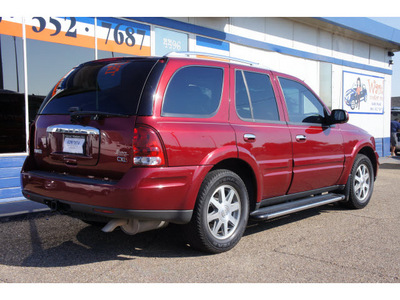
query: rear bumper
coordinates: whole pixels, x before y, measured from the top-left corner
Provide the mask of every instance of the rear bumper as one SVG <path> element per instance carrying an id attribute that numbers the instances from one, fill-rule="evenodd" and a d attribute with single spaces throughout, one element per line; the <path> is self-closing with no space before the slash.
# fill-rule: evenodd
<path id="1" fill-rule="evenodd" d="M 77 212 L 85 214 L 94 215 L 110 218 L 121 218 L 125 219 L 133 218 L 143 220 L 155 220 L 171 222 L 180 224 L 184 224 L 190 222 L 192 216 L 193 210 L 139 210 L 121 209 L 83 204 L 47 197 L 35 194 L 27 191 L 23 191 L 23 195 L 30 200 L 47 205 L 54 210 L 59 210 L 65 213 L 73 213 Z"/>
<path id="2" fill-rule="evenodd" d="M 60 204 L 72 212 L 82 212 L 114 218 L 132 218 L 152 220 L 160 220 L 178 223 L 186 223 L 190 221 L 195 202 L 201 183 L 211 166 L 195 166 L 190 167 L 144 168 L 132 168 L 117 182 L 95 179 L 91 178 L 66 175 L 34 170 L 22 170 L 21 175 L 22 190 L 25 197 L 33 201 L 46 204 Z"/>

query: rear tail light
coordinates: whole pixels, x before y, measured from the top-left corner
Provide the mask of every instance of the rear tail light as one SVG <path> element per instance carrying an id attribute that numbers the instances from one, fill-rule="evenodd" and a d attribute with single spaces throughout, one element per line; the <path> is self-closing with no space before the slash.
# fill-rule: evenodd
<path id="1" fill-rule="evenodd" d="M 165 158 L 163 148 L 160 139 L 154 129 L 144 126 L 139 126 L 134 129 L 133 142 L 133 164 L 136 166 L 161 166 L 165 165 Z"/>

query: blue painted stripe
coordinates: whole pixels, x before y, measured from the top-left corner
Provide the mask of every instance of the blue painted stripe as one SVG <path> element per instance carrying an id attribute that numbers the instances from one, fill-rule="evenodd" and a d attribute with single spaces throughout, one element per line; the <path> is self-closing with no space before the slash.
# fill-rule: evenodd
<path id="1" fill-rule="evenodd" d="M 4 178 L 19 177 L 20 175 L 21 167 L 11 167 L 9 168 L 0 168 L 0 179 Z"/>
<path id="2" fill-rule="evenodd" d="M 179 21 L 161 17 L 125 17 L 128 19 L 134 20 L 161 26 L 182 31 L 198 34 L 218 39 L 222 40 L 226 40 L 226 33 L 216 30 L 200 26 Z"/>
<path id="3" fill-rule="evenodd" d="M 238 37 L 227 33 L 228 39 L 233 42 L 252 46 L 263 49 L 268 51 L 272 51 L 288 55 L 319 61 L 326 62 L 338 65 L 365 70 L 381 73 L 385 74 L 392 75 L 392 70 L 373 66 L 363 64 L 345 60 L 327 56 L 308 52 L 281 46 L 259 41 L 255 41 L 247 38 L 242 37 Z"/>
<path id="4" fill-rule="evenodd" d="M 7 189 L 0 189 L 0 199 L 8 198 L 23 197 L 21 190 L 21 188 L 9 188 Z"/>
<path id="5" fill-rule="evenodd" d="M 7 188 L 13 188 L 18 187 L 19 189 L 21 184 L 20 181 L 20 177 L 13 177 L 11 178 L 6 178 L 0 179 L 0 189 Z"/>
<path id="6" fill-rule="evenodd" d="M 15 156 L 13 157 L 0 157 L 0 199 L 23 197 L 21 192 L 20 181 L 20 176 L 19 174 L 22 166 L 27 156 Z"/>
<path id="7" fill-rule="evenodd" d="M 26 156 L 17 156 L 13 157 L 0 157 L 0 169 L 3 168 L 22 167 L 23 164 L 26 158 Z"/>
<path id="8" fill-rule="evenodd" d="M 390 154 L 390 137 L 385 137 L 383 138 L 375 138 L 376 150 L 379 156 L 379 157 L 383 157 L 391 155 Z"/>
<path id="9" fill-rule="evenodd" d="M 24 197 L 18 196 L 20 197 L 4 198 L 0 199 L 0 204 L 3 206 L 0 206 L 0 216 L 2 216 L 2 212 L 3 214 L 6 210 L 5 204 L 6 205 L 12 202 L 19 202 L 23 200 L 27 201 L 28 200 Z"/>
<path id="10" fill-rule="evenodd" d="M 383 156 L 383 139 L 381 138 L 376 138 L 375 140 L 376 150 L 380 158 L 381 157 Z"/>
<path id="11" fill-rule="evenodd" d="M 207 47 L 219 50 L 228 51 L 230 50 L 230 45 L 229 43 L 218 40 L 206 38 L 201 36 L 196 36 L 196 45 L 200 46 Z"/>
<path id="12" fill-rule="evenodd" d="M 383 144 L 382 149 L 382 156 L 389 156 L 390 154 L 390 137 L 384 137 L 386 138 L 382 138 L 382 146 Z"/>
<path id="13" fill-rule="evenodd" d="M 232 34 L 226 33 L 220 31 L 178 21 L 160 17 L 126 17 L 129 19 L 148 23 L 173 29 L 197 34 L 230 42 L 252 47 L 298 57 L 340 65 L 353 68 L 386 74 L 391 75 L 393 73 L 391 69 L 382 68 L 354 62 L 346 60 L 331 57 L 309 52 L 294 49 L 282 46 L 260 41 Z"/>
<path id="14" fill-rule="evenodd" d="M 88 24 L 93 25 L 94 25 L 95 21 L 94 23 L 94 18 L 88 17 L 76 17 L 76 21 L 79 22 Z"/>
<path id="15" fill-rule="evenodd" d="M 352 74 L 365 76 L 377 78 L 382 79 L 384 79 L 384 77 L 372 75 L 360 73 L 347 71 L 343 71 L 343 73 L 347 73 Z"/>

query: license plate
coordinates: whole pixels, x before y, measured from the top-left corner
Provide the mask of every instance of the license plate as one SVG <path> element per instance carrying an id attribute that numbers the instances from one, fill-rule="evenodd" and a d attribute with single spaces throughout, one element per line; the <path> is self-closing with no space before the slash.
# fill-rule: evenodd
<path id="1" fill-rule="evenodd" d="M 82 154 L 83 156 L 84 152 L 84 147 L 86 140 L 84 137 L 76 137 L 70 136 L 66 136 L 64 137 L 63 146 L 63 152 L 65 153 Z"/>

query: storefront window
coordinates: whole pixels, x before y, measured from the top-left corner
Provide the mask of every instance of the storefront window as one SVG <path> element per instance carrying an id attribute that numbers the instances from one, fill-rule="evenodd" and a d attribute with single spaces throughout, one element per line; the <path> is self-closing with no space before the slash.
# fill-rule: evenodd
<path id="1" fill-rule="evenodd" d="M 84 62 L 89 61 L 94 59 L 94 49 L 73 46 L 27 39 L 27 58 L 28 80 L 28 92 L 29 96 L 33 96 L 44 99 L 52 88 L 57 82 L 60 79 L 74 67 Z"/>
<path id="2" fill-rule="evenodd" d="M 150 55 L 150 26 L 122 19 L 112 18 L 63 17 L 29 17 L 25 18 L 5 17 L 0 17 L 0 154 L 25 153 L 28 138 L 26 134 L 27 128 L 34 119 L 43 100 L 57 81 L 74 67 L 86 61 L 94 60 L 96 51 L 98 59 L 125 56 Z M 25 27 L 26 49 L 23 42 L 23 23 Z M 28 101 L 28 117 L 26 117 L 26 96 Z M 26 59 L 26 70 L 24 66 L 24 55 Z M 24 81 L 26 75 L 28 82 Z"/>
<path id="3" fill-rule="evenodd" d="M 23 51 L 22 38 L 14 35 L 0 34 L 0 123 L 0 154 L 26 152 L 25 116 L 24 78 L 23 59 Z M 2 27 L 7 21 L 2 20 Z M 22 26 L 19 31 L 22 33 Z"/>

